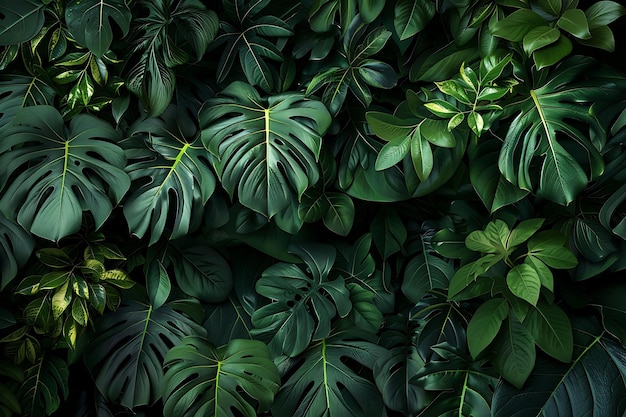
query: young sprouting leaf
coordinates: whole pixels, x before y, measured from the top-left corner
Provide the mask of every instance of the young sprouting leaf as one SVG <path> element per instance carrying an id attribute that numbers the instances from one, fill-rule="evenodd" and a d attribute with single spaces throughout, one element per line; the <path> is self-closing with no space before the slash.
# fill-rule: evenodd
<path id="1" fill-rule="evenodd" d="M 480 353 L 490 344 L 499 333 L 502 323 L 509 316 L 509 306 L 507 300 L 502 298 L 495 298 L 486 301 L 477 309 L 469 323 L 467 329 L 467 338 L 469 350 L 473 358 L 477 358 Z"/>

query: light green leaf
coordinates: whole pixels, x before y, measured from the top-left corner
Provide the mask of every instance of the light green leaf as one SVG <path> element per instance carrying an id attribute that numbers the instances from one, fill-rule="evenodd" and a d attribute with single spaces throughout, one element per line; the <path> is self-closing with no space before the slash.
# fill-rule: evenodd
<path id="1" fill-rule="evenodd" d="M 508 273 L 506 279 L 508 287 L 514 295 L 526 301 L 532 305 L 536 305 L 539 299 L 541 285 L 541 281 L 535 268 L 528 264 L 524 263 L 514 266 Z"/>
<path id="2" fill-rule="evenodd" d="M 509 306 L 506 299 L 499 298 L 495 298 L 486 301 L 477 309 L 468 324 L 467 331 L 467 338 L 469 350 L 473 358 L 477 358 L 480 353 L 492 342 L 499 333 L 502 323 L 509 315 Z"/>
<path id="3" fill-rule="evenodd" d="M 376 111 L 370 111 L 366 113 L 366 119 L 370 128 L 379 137 L 389 142 L 409 137 L 417 126 L 418 122 L 417 120 L 406 120 L 390 114 Z"/>
<path id="4" fill-rule="evenodd" d="M 580 39 L 589 39 L 592 37 L 585 12 L 579 9 L 567 9 L 562 15 L 557 22 L 557 26 Z"/>
<path id="5" fill-rule="evenodd" d="M 552 268 L 561 269 L 569 269 L 575 267 L 578 262 L 576 258 L 571 251 L 564 246 L 565 242 L 565 238 L 563 234 L 557 231 L 547 231 L 538 233 L 531 238 L 528 243 L 528 253 L 542 261 Z"/>
<path id="6" fill-rule="evenodd" d="M 193 314 L 201 309 L 198 302 L 189 300 L 167 303 L 156 309 L 150 304 L 145 295 L 135 296 L 127 293 L 121 306 L 114 312 L 105 315 L 95 322 L 97 332 L 95 337 L 91 339 L 84 355 L 85 362 L 94 377 L 96 385 L 108 401 L 118 403 L 128 408 L 151 404 L 161 398 L 163 386 L 163 360 L 171 347 L 179 345 L 186 336 L 196 335 L 205 336 L 205 330 L 184 314 Z"/>
<path id="7" fill-rule="evenodd" d="M 476 136 L 480 137 L 481 134 L 484 128 L 484 121 L 480 113 L 472 111 L 468 114 L 467 119 L 468 125 L 472 131 Z"/>
<path id="8" fill-rule="evenodd" d="M 25 42 L 35 37 L 43 27 L 45 19 L 44 12 L 44 4 L 39 0 L 21 0 L 17 2 L 4 3 L 0 5 L 0 45 L 13 45 Z"/>
<path id="9" fill-rule="evenodd" d="M 427 23 L 435 16 L 435 6 L 429 1 L 400 0 L 396 4 L 394 10 L 394 28 L 400 40 L 405 40 L 415 35 L 426 27 Z"/>
<path id="10" fill-rule="evenodd" d="M 256 417 L 258 412 L 262 412 L 270 408 L 280 384 L 280 376 L 278 370 L 270 358 L 267 346 L 258 341 L 237 339 L 231 340 L 227 345 L 217 348 L 201 337 L 193 336 L 186 338 L 168 352 L 165 361 L 166 372 L 163 380 L 164 392 L 164 417 L 191 417 L 201 415 L 209 417 L 233 417 L 237 416 Z"/>
<path id="11" fill-rule="evenodd" d="M 530 219 L 524 220 L 517 225 L 511 232 L 508 239 L 507 247 L 515 247 L 525 242 L 540 229 L 546 219 L 536 218 Z"/>
<path id="12" fill-rule="evenodd" d="M 202 130 L 202 140 L 207 149 L 218 159 L 213 163 L 223 186 L 232 197 L 237 190 L 239 201 L 245 206 L 270 218 L 288 206 L 294 193 L 299 199 L 308 187 L 316 183 L 319 177 L 318 159 L 321 145 L 321 138 L 331 124 L 330 114 L 320 101 L 306 99 L 302 94 L 292 93 L 270 97 L 265 100 L 248 84 L 235 82 L 222 92 L 223 98 L 209 99 L 199 114 Z"/>
<path id="13" fill-rule="evenodd" d="M 49 106 L 37 106 L 23 109 L 15 118 L 15 126 L 8 130 L 0 147 L 0 187 L 4 188 L 0 202 L 0 210 L 8 216 L 15 217 L 22 226 L 38 236 L 56 241 L 79 230 L 85 209 L 93 215 L 96 227 L 100 227 L 129 188 L 130 180 L 123 170 L 126 160 L 122 150 L 114 143 L 120 135 L 107 123 L 90 115 L 82 114 L 73 118 L 68 129 L 57 110 Z"/>
<path id="14" fill-rule="evenodd" d="M 571 361 L 573 348 L 572 326 L 568 317 L 562 309 L 555 304 L 548 304 L 542 300 L 537 305 L 531 309 L 523 323 L 526 328 L 530 331 L 536 343 L 543 351 L 559 361 L 567 363 Z"/>
<path id="15" fill-rule="evenodd" d="M 65 8 L 65 19 L 74 38 L 78 43 L 86 47 L 98 57 L 102 57 L 109 49 L 113 40 L 113 31 L 111 25 L 111 21 L 115 22 L 117 26 L 121 31 L 122 36 L 126 36 L 130 28 L 130 24 L 132 16 L 129 8 L 124 0 L 72 0 Z"/>

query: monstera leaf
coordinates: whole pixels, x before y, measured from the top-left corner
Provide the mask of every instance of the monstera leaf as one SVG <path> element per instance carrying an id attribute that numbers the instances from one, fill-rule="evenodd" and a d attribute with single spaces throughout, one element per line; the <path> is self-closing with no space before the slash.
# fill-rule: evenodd
<path id="1" fill-rule="evenodd" d="M 606 134 L 594 116 L 590 114 L 589 108 L 593 101 L 610 93 L 610 82 L 598 80 L 591 89 L 588 83 L 575 85 L 576 78 L 592 70 L 594 61 L 587 57 L 574 57 L 563 62 L 538 88 L 532 89 L 524 100 L 510 108 L 516 108 L 517 115 L 511 123 L 502 146 L 498 162 L 500 170 L 507 180 L 518 186 L 521 190 L 536 191 L 537 195 L 566 206 L 585 188 L 589 181 L 601 175 L 605 166 L 599 151 L 606 140 Z M 542 165 L 535 165 L 540 160 Z M 583 167 L 587 167 L 587 173 Z"/>
<path id="2" fill-rule="evenodd" d="M 294 416 L 307 417 L 329 416 L 334 417 L 346 416 L 379 417 L 384 415 L 384 406 L 379 391 L 363 369 L 371 369 L 376 359 L 385 354 L 387 349 L 373 343 L 376 339 L 372 334 L 354 328 L 345 330 L 338 330 L 331 336 L 314 343 L 298 358 L 288 359 L 279 365 L 284 381 L 272 407 L 273 417 L 290 417 Z"/>
<path id="3" fill-rule="evenodd" d="M 227 345 L 217 348 L 203 338 L 197 337 L 187 337 L 181 344 L 174 347 L 168 352 L 165 362 L 166 370 L 164 381 L 164 417 L 192 417 L 200 415 L 210 417 L 256 417 L 258 412 L 268 410 L 280 385 L 280 376 L 276 367 L 270 358 L 267 346 L 260 341 L 237 339 L 231 340 Z"/>
<path id="4" fill-rule="evenodd" d="M 582 416 L 623 415 L 626 410 L 624 399 L 626 395 L 626 355 L 624 347 L 608 336 L 597 332 L 598 323 L 580 323 L 574 332 L 576 351 L 572 363 L 566 364 L 551 361 L 539 360 L 523 390 L 519 390 L 503 382 L 497 386 L 493 401 L 493 417 L 547 416 L 556 415 L 565 417 Z"/>
<path id="5" fill-rule="evenodd" d="M 273 355 L 285 354 L 289 356 L 295 356 L 303 352 L 312 340 L 319 340 L 329 336 L 331 327 L 331 320 L 337 315 L 344 318 L 351 310 L 350 294 L 342 277 L 330 281 L 328 275 L 335 259 L 334 247 L 320 245 L 305 248 L 293 247 L 290 251 L 304 260 L 312 277 L 296 264 L 278 263 L 266 269 L 257 283 L 256 288 L 258 293 L 275 301 L 256 310 L 251 318 L 255 328 L 252 334 L 267 342 Z"/>
<path id="6" fill-rule="evenodd" d="M 21 0 L 23 1 L 4 3 L 0 4 L 0 45 L 13 45 L 28 41 L 36 36 L 44 25 L 45 16 L 44 15 L 44 4 L 39 0 Z"/>
<path id="7" fill-rule="evenodd" d="M 29 106 L 38 105 L 52 104 L 54 94 L 54 90 L 39 78 L 19 75 L 10 75 L 2 74 L 0 77 L 0 96 L 2 96 L 2 100 L 0 100 L 0 132 L 10 127 L 15 116 L 21 108 Z"/>
<path id="8" fill-rule="evenodd" d="M 156 309 L 149 303 L 144 295 L 127 294 L 118 310 L 104 316 L 95 323 L 97 332 L 85 352 L 85 362 L 94 376 L 97 387 L 110 402 L 118 403 L 128 408 L 150 404 L 162 397 L 163 360 L 171 347 L 179 344 L 188 335 L 205 335 L 205 330 L 188 316 L 203 315 L 197 301 L 184 300 L 180 301 L 171 301 Z"/>
<path id="9" fill-rule="evenodd" d="M 133 58 L 127 74 L 127 88 L 140 97 L 150 116 L 157 116 L 164 112 L 172 100 L 176 85 L 174 67 L 188 62 L 192 53 L 199 60 L 215 37 L 219 26 L 219 20 L 215 12 L 206 9 L 205 5 L 198 0 L 184 0 L 175 2 L 163 0 L 148 0 L 140 3 L 147 10 L 147 16 L 138 18 L 133 21 L 133 26 L 138 28 L 134 39 Z"/>
<path id="10" fill-rule="evenodd" d="M 19 389 L 17 394 L 20 399 L 23 415 L 35 417 L 43 417 L 51 414 L 58 409 L 62 401 L 67 400 L 69 392 L 68 385 L 69 371 L 66 362 L 58 357 L 50 356 L 43 356 L 25 371 L 25 378 Z"/>
<path id="11" fill-rule="evenodd" d="M 266 1 L 249 2 L 245 4 L 239 0 L 223 0 L 224 6 L 233 23 L 224 20 L 220 22 L 222 32 L 216 39 L 213 47 L 223 49 L 218 65 L 217 74 L 217 82 L 223 82 L 230 72 L 237 57 L 239 58 L 240 65 L 249 84 L 258 86 L 266 92 L 275 91 L 279 78 L 278 70 L 267 61 L 283 62 L 284 58 L 280 48 L 274 43 L 266 38 L 271 37 L 288 37 L 294 34 L 289 24 L 281 19 L 266 13 L 258 14 L 270 3 Z"/>
<path id="12" fill-rule="evenodd" d="M 319 177 L 318 159 L 321 145 L 321 138 L 331 124 L 330 115 L 321 102 L 309 99 L 298 93 L 290 93 L 262 99 L 253 87 L 242 82 L 234 82 L 221 93 L 223 97 L 207 100 L 199 115 L 203 143 L 216 158 L 214 165 L 223 186 L 232 197 L 236 190 L 240 202 L 247 207 L 268 217 L 272 217 L 288 206 L 294 193 L 300 198 L 308 187 L 316 183 Z"/>
<path id="13" fill-rule="evenodd" d="M 73 0 L 65 7 L 65 19 L 72 34 L 78 43 L 86 47 L 98 57 L 102 57 L 109 48 L 113 40 L 113 29 L 111 26 L 111 21 L 115 22 L 122 32 L 122 36 L 126 36 L 129 30 L 132 15 L 125 0 Z"/>
<path id="14" fill-rule="evenodd" d="M 126 160 L 122 149 L 117 146 L 118 133 L 107 123 L 90 115 L 82 114 L 73 118 L 67 129 L 60 113 L 51 106 L 35 106 L 22 109 L 14 119 L 14 127 L 8 130 L 0 146 L 0 186 L 4 192 L 0 202 L 0 210 L 9 218 L 16 218 L 21 225 L 36 235 L 56 241 L 79 230 L 84 210 L 91 211 L 97 228 L 101 226 L 130 187 L 129 177 L 123 170 Z"/>
<path id="15" fill-rule="evenodd" d="M 420 416 L 428 416 L 469 415 L 477 417 L 491 417 L 490 406 L 493 393 L 492 388 L 497 383 L 497 379 L 488 368 L 484 367 L 481 363 L 472 362 L 465 352 L 443 341 L 443 343 L 431 347 L 442 359 L 428 362 L 414 377 L 413 382 L 429 391 L 440 391 L 441 393 L 421 412 Z"/>
<path id="16" fill-rule="evenodd" d="M 131 131 L 132 137 L 124 143 L 129 163 L 126 169 L 135 186 L 124 204 L 124 213 L 132 233 L 140 237 L 150 232 L 150 244 L 155 243 L 165 232 L 166 223 L 171 229 L 171 239 L 184 236 L 189 232 L 191 227 L 202 214 L 203 206 L 213 193 L 215 186 L 215 177 L 209 163 L 209 155 L 200 142 L 197 130 L 190 120 L 183 118 L 177 118 L 176 108 L 172 106 L 158 118 L 143 119 L 136 124 Z"/>
<path id="17" fill-rule="evenodd" d="M 18 225 L 11 221 L 0 215 L 0 286 L 0 290 L 4 289 L 15 277 L 18 273 L 18 269 L 24 265 L 30 256 L 34 248 L 34 241 L 31 235 Z"/>

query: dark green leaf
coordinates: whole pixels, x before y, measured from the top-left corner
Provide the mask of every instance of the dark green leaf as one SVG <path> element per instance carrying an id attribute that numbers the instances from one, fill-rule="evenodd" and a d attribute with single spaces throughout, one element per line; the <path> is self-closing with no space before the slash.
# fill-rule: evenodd
<path id="1" fill-rule="evenodd" d="M 615 1 L 597 1 L 588 8 L 585 12 L 589 26 L 592 29 L 608 25 L 617 19 L 626 14 L 626 8 Z"/>
<path id="2" fill-rule="evenodd" d="M 160 308 L 168 299 L 171 291 L 171 282 L 167 271 L 161 262 L 156 260 L 146 266 L 146 288 L 149 298 L 151 306 L 156 309 Z"/>
<path id="3" fill-rule="evenodd" d="M 579 9 L 567 9 L 562 15 L 557 22 L 557 26 L 573 35 L 574 36 L 580 39 L 588 39 L 592 37 L 589 28 L 587 17 L 583 11 Z"/>
<path id="4" fill-rule="evenodd" d="M 17 275 L 19 268 L 24 266 L 34 248 L 34 241 L 31 235 L 25 231 L 22 227 L 0 215 L 0 275 L 1 279 L 0 284 L 0 290 L 3 290 Z"/>
<path id="5" fill-rule="evenodd" d="M 571 41 L 562 34 L 555 44 L 547 46 L 541 49 L 537 50 L 533 53 L 533 59 L 538 69 L 540 69 L 554 65 L 570 54 L 573 49 Z"/>
<path id="6" fill-rule="evenodd" d="M 272 414 L 277 417 L 297 416 L 306 417 L 315 417 L 324 415 L 335 416 L 347 416 L 380 417 L 384 411 L 384 405 L 379 392 L 374 384 L 362 375 L 363 368 L 371 369 L 377 359 L 386 353 L 385 349 L 374 343 L 371 334 L 355 329 L 336 331 L 329 337 L 311 344 L 300 358 L 289 359 L 278 365 L 284 380 L 272 407 Z"/>
<path id="7" fill-rule="evenodd" d="M 4 189 L 0 208 L 7 216 L 16 217 L 19 223 L 34 234 L 55 241 L 79 230 L 84 210 L 90 211 L 98 228 L 102 225 L 127 191 L 130 185 L 129 177 L 123 170 L 126 160 L 122 150 L 114 143 L 120 135 L 107 123 L 90 115 L 82 114 L 72 118 L 68 130 L 57 110 L 49 106 L 37 106 L 23 109 L 15 118 L 15 126 L 8 131 L 0 147 L 0 182 Z M 21 173 L 16 177 L 10 177 L 16 171 Z"/>
<path id="8" fill-rule="evenodd" d="M 571 364 L 563 364 L 543 360 L 538 362 L 525 387 L 522 391 L 503 383 L 497 386 L 493 402 L 493 417 L 548 416 L 571 417 L 584 415 L 595 416 L 623 415 L 626 405 L 621 400 L 626 394 L 626 359 L 623 348 L 609 338 L 581 329 L 575 329 L 576 353 Z M 573 401 L 573 394 L 577 400 Z"/>
<path id="9" fill-rule="evenodd" d="M 454 268 L 450 263 L 425 251 L 410 260 L 405 269 L 402 284 L 402 292 L 411 302 L 416 303 L 430 290 L 436 288 L 443 289 L 447 288 L 450 280 L 454 273 Z"/>
<path id="10" fill-rule="evenodd" d="M 347 236 L 351 230 L 353 225 L 355 214 L 355 209 L 353 201 L 347 194 L 336 192 L 324 193 L 328 203 L 328 209 L 326 213 L 323 217 L 323 222 L 326 227 L 333 232 L 342 236 Z"/>
<path id="11" fill-rule="evenodd" d="M 188 295 L 208 303 L 217 303 L 225 301 L 231 292 L 233 285 L 233 279 L 230 266 L 220 254 L 206 245 L 199 242 L 188 241 L 179 243 L 175 242 L 167 251 L 171 253 L 176 281 L 181 290 Z"/>
<path id="12" fill-rule="evenodd" d="M 201 337 L 194 336 L 186 338 L 168 352 L 165 361 L 166 372 L 163 380 L 164 392 L 164 417 L 188 417 L 200 415 L 215 417 L 232 417 L 236 416 L 253 417 L 269 408 L 280 385 L 280 376 L 276 367 L 270 359 L 268 348 L 260 341 L 236 339 L 232 340 L 225 346 L 217 348 Z"/>
<path id="13" fill-rule="evenodd" d="M 519 320 L 514 314 L 510 314 L 508 318 L 504 322 L 503 327 L 494 341 L 493 347 L 495 352 L 494 365 L 504 378 L 507 381 L 515 386 L 516 388 L 521 389 L 533 369 L 535 365 L 536 353 L 534 340 L 531 334 L 528 330 Z"/>
<path id="14" fill-rule="evenodd" d="M 521 42 L 528 33 L 533 29 L 539 26 L 543 26 L 546 24 L 546 20 L 532 10 L 523 8 L 514 12 L 505 18 L 495 23 L 491 29 L 491 33 L 495 36 L 501 37 L 512 42 Z"/>
<path id="15" fill-rule="evenodd" d="M 58 409 L 62 402 L 68 398 L 69 390 L 68 384 L 69 372 L 67 365 L 64 360 L 54 356 L 43 356 L 25 371 L 25 378 L 17 393 L 21 403 L 24 414 L 33 417 L 43 417 L 51 414 Z"/>
<path id="16" fill-rule="evenodd" d="M 407 39 L 413 36 L 425 28 L 428 22 L 432 19 L 435 14 L 435 6 L 429 0 L 423 1 L 405 0 L 401 0 L 396 3 L 394 10 L 394 26 L 396 33 L 401 40 Z"/>
<path id="17" fill-rule="evenodd" d="M 0 5 L 0 45 L 13 45 L 28 41 L 36 36 L 43 27 L 45 18 L 44 13 L 44 4 L 39 0 L 21 0 L 17 2 L 4 3 Z"/>
<path id="18" fill-rule="evenodd" d="M 526 54 L 530 56 L 534 52 L 555 42 L 560 38 L 560 32 L 557 28 L 553 28 L 549 26 L 538 26 L 529 31 L 523 38 L 523 47 Z"/>
<path id="19" fill-rule="evenodd" d="M 300 198 L 306 189 L 317 181 L 320 172 L 317 164 L 321 143 L 321 137 L 331 124 L 330 115 L 321 102 L 307 99 L 302 94 L 292 93 L 269 97 L 266 103 L 251 86 L 237 81 L 222 92 L 223 98 L 209 99 L 199 114 L 202 128 L 202 139 L 205 145 L 217 159 L 215 166 L 224 187 L 232 197 L 237 190 L 239 200 L 246 206 L 270 218 L 289 205 L 292 194 Z"/>
<path id="20" fill-rule="evenodd" d="M 89 348 L 85 350 L 85 362 L 92 373 L 98 388 L 109 401 L 118 403 L 128 408 L 151 404 L 161 398 L 163 386 L 163 361 L 170 348 L 180 344 L 184 337 L 192 335 L 205 335 L 204 329 L 182 313 L 191 308 L 199 308 L 197 302 L 185 301 L 167 303 L 155 310 L 143 296 L 138 301 L 126 296 L 120 308 L 96 321 L 97 336 L 90 341 Z"/>
<path id="21" fill-rule="evenodd" d="M 65 7 L 65 19 L 72 34 L 77 42 L 86 47 L 98 57 L 102 57 L 110 47 L 113 40 L 113 32 L 110 21 L 114 21 L 124 36 L 128 33 L 132 16 L 127 4 L 124 0 L 73 0 Z"/>

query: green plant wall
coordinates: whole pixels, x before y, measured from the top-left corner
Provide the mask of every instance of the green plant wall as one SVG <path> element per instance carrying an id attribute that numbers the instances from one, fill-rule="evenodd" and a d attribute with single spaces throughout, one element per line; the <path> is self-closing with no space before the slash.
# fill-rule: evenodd
<path id="1" fill-rule="evenodd" d="M 280 0 L 1 0 L 0 9 L 0 416 L 328 417 L 465 416 L 626 416 L 626 150 L 626 67 L 623 62 L 623 6 L 614 1 L 541 0 L 311 0 L 299 2 Z"/>

